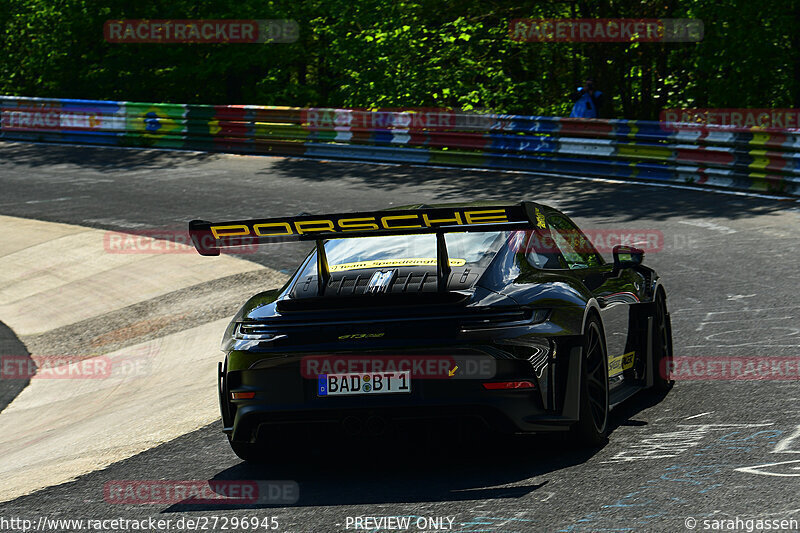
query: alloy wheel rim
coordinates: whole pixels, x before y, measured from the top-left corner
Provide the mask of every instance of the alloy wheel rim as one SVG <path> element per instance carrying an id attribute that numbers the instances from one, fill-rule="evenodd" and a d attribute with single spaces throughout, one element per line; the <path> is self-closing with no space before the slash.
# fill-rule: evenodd
<path id="1" fill-rule="evenodd" d="M 596 430 L 601 433 L 605 428 L 608 411 L 607 406 L 608 398 L 607 391 L 608 385 L 604 363 L 605 358 L 603 352 L 599 332 L 596 326 L 592 325 L 589 330 L 587 338 L 587 353 L 586 357 L 587 373 L 587 388 L 589 404 L 593 422 Z"/>
<path id="2" fill-rule="evenodd" d="M 661 368 L 662 362 L 670 356 L 669 349 L 669 343 L 666 319 L 665 304 L 661 297 L 657 306 L 657 329 L 659 348 L 660 351 L 658 361 L 659 367 L 656 371 L 669 371 L 668 367 L 664 369 Z"/>

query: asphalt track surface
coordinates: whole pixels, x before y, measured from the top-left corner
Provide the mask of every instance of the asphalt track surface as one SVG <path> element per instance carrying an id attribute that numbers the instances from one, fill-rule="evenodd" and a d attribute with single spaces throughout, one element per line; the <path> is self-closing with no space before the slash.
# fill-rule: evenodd
<path id="1" fill-rule="evenodd" d="M 800 389 L 796 379 L 761 381 L 679 381 L 667 395 L 638 397 L 615 410 L 609 444 L 590 452 L 567 449 L 556 440 L 541 437 L 508 443 L 503 441 L 456 446 L 436 437 L 404 447 L 378 441 L 351 450 L 333 449 L 321 441 L 311 453 L 281 457 L 263 466 L 247 466 L 233 455 L 217 423 L 70 482 L 0 504 L 0 518 L 150 518 L 154 519 L 276 517 L 281 532 L 354 531 L 352 517 L 412 516 L 410 531 L 436 531 L 423 520 L 445 516 L 442 531 L 476 532 L 551 531 L 675 531 L 704 530 L 704 520 L 800 519 Z M 799 356 L 800 348 L 800 304 L 797 299 L 800 214 L 797 203 L 686 190 L 538 177 L 522 174 L 310 161 L 294 159 L 5 143 L 0 146 L 0 214 L 121 231 L 183 227 L 192 218 L 220 220 L 372 209 L 393 205 L 471 200 L 537 200 L 563 209 L 584 228 L 658 230 L 663 234 L 663 249 L 647 255 L 645 262 L 659 271 L 665 280 L 673 324 L 676 356 Z M 109 480 L 296 480 L 300 499 L 293 505 L 127 505 L 106 503 L 102 489 Z M 278 244 L 242 258 L 289 272 L 305 254 L 308 247 Z M 17 342 L 9 331 L 0 331 L 0 342 Z M 392 531 L 372 526 L 359 531 Z M 209 394 L 217 394 L 209 376 Z"/>

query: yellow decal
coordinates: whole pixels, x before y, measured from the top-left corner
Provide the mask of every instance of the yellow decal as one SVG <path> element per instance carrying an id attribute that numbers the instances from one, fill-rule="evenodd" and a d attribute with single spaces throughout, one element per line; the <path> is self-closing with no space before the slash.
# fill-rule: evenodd
<path id="1" fill-rule="evenodd" d="M 408 259 L 374 260 L 333 265 L 329 268 L 330 272 L 335 272 L 349 270 L 373 268 L 401 267 L 416 266 L 435 266 L 437 262 L 436 258 L 406 258 Z M 464 266 L 466 262 L 464 259 L 450 258 L 448 264 L 452 267 L 457 267 Z"/>
<path id="2" fill-rule="evenodd" d="M 390 224 L 390 221 L 399 220 L 417 220 L 419 215 L 397 215 L 395 216 L 386 216 L 381 218 L 381 223 L 384 228 L 391 229 L 406 229 L 421 228 L 422 226 L 418 224 L 416 225 L 406 225 L 398 224 L 396 225 Z"/>
<path id="3" fill-rule="evenodd" d="M 544 215 L 542 214 L 538 208 L 535 208 L 536 218 L 537 220 L 537 224 L 539 228 L 544 229 L 546 228 L 545 219 Z"/>
<path id="4" fill-rule="evenodd" d="M 261 237 L 301 235 L 311 233 L 346 232 L 351 231 L 367 232 L 371 231 L 433 228 L 441 226 L 455 226 L 505 223 L 510 221 L 506 209 L 484 209 L 470 210 L 458 209 L 437 214 L 440 218 L 433 218 L 428 213 L 359 217 L 354 218 L 347 216 L 331 218 L 324 217 L 304 220 L 280 219 L 236 225 L 211 225 L 210 229 L 216 238 L 239 236 L 257 236 Z M 544 224 L 544 218 L 540 217 L 540 225 Z"/>
<path id="5" fill-rule="evenodd" d="M 608 365 L 608 369 L 609 377 L 613 377 L 620 374 L 625 370 L 632 368 L 634 361 L 635 352 L 633 351 L 622 355 L 609 358 Z"/>
<path id="6" fill-rule="evenodd" d="M 364 218 L 359 218 L 339 219 L 339 226 L 343 231 L 374 230 L 380 229 L 378 225 L 374 222 L 376 218 L 372 217 L 368 217 Z"/>
<path id="7" fill-rule="evenodd" d="M 426 213 L 423 213 L 422 215 L 425 225 L 430 227 L 433 224 L 447 224 L 462 225 L 463 223 L 460 214 L 456 212 L 452 219 L 447 218 L 441 219 L 430 219 Z"/>
<path id="8" fill-rule="evenodd" d="M 355 339 L 374 338 L 378 338 L 383 337 L 386 333 L 360 333 L 358 334 L 348 334 L 342 335 L 337 338 L 340 340 L 350 340 Z"/>
<path id="9" fill-rule="evenodd" d="M 288 223 L 264 223 L 260 224 L 253 225 L 254 234 L 258 236 L 265 236 L 288 235 L 292 234 L 292 230 Z M 273 228 L 277 228 L 277 226 L 286 230 L 282 232 L 272 232 L 268 229 Z"/>
<path id="10" fill-rule="evenodd" d="M 294 223 L 298 233 L 302 234 L 312 232 L 325 232 L 334 231 L 334 226 L 333 221 L 327 220 L 316 220 L 312 221 L 299 221 Z"/>
<path id="11" fill-rule="evenodd" d="M 465 217 L 468 225 L 469 224 L 498 223 L 507 222 L 507 217 L 505 209 L 499 209 L 497 210 L 485 210 L 469 211 L 465 212 Z"/>
<path id="12" fill-rule="evenodd" d="M 211 230 L 215 238 L 237 236 L 244 236 L 249 235 L 249 228 L 245 225 L 222 225 L 220 226 L 212 226 Z"/>

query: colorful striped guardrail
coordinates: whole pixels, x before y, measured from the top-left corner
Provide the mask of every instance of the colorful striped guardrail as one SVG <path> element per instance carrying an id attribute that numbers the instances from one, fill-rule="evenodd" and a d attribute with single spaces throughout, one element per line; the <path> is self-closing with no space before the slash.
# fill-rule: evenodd
<path id="1" fill-rule="evenodd" d="M 800 132 L 736 129 L 717 126 L 696 127 L 647 121 L 593 120 L 534 116 L 469 114 L 437 109 L 382 111 L 254 106 L 218 106 L 35 98 L 0 96 L 0 139 L 165 148 L 371 161 L 477 167 L 572 175 L 693 184 L 703 186 L 800 196 Z"/>

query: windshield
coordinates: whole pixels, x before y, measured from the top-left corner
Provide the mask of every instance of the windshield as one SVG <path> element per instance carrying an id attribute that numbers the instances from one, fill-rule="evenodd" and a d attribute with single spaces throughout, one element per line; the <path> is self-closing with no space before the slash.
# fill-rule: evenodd
<path id="1" fill-rule="evenodd" d="M 324 243 L 329 266 L 331 272 L 369 268 L 436 265 L 436 239 L 435 235 L 406 235 L 344 239 L 333 239 Z M 464 232 L 445 234 L 445 240 L 448 251 L 450 266 L 464 266 L 468 264 L 486 267 L 508 238 L 508 232 Z M 316 260 L 312 260 L 307 266 L 302 275 L 313 275 L 316 271 Z"/>

